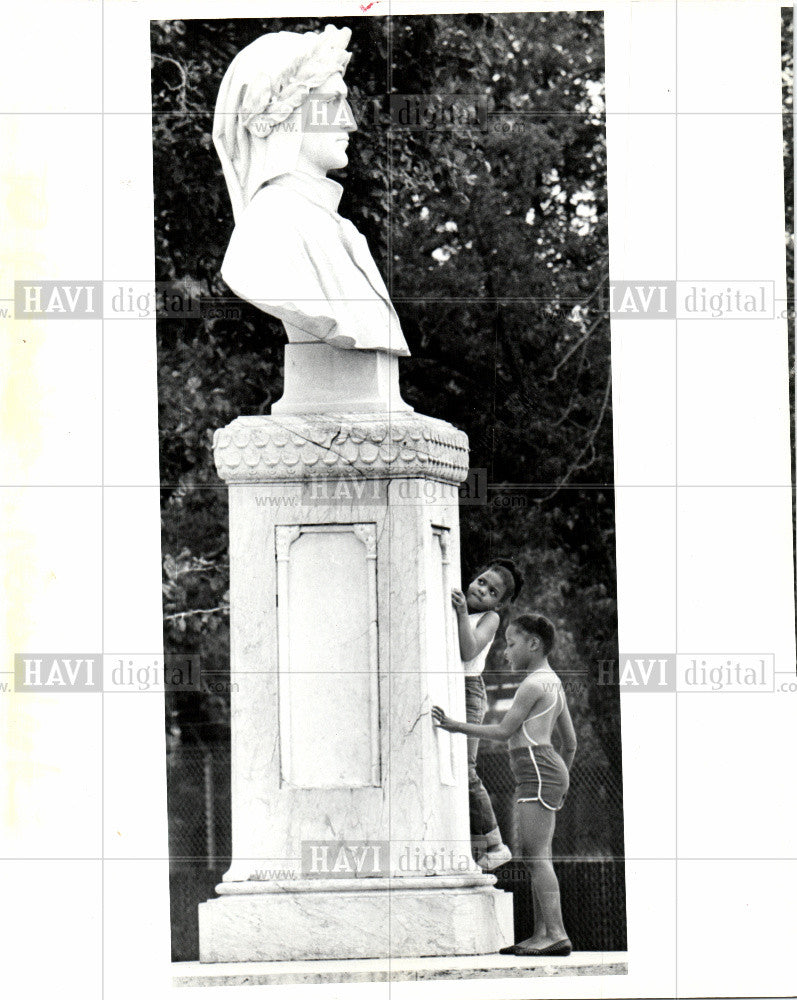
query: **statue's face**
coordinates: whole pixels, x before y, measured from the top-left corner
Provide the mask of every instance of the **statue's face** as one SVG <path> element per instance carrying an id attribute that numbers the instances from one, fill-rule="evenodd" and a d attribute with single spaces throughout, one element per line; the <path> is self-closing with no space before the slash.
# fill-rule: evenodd
<path id="1" fill-rule="evenodd" d="M 309 94 L 302 109 L 303 138 L 297 166 L 304 171 L 326 175 L 327 171 L 344 168 L 348 164 L 347 147 L 350 133 L 357 128 L 351 108 L 346 98 L 347 88 L 340 73 L 336 73 Z"/>

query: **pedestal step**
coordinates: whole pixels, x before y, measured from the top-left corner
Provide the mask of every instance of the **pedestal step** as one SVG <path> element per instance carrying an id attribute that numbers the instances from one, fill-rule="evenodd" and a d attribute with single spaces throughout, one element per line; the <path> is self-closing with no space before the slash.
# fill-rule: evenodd
<path id="1" fill-rule="evenodd" d="M 200 962 L 284 961 L 298 959 L 341 959 L 492 954 L 513 941 L 512 895 L 489 887 L 458 889 L 397 889 L 388 891 L 298 892 L 229 895 L 199 905 Z"/>

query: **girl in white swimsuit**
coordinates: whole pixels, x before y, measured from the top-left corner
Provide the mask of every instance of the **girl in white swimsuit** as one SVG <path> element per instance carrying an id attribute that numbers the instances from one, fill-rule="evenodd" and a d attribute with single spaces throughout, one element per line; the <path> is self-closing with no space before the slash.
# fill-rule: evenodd
<path id="1" fill-rule="evenodd" d="M 478 725 L 450 720 L 440 707 L 433 707 L 433 720 L 441 728 L 468 736 L 509 742 L 511 765 L 517 781 L 517 815 L 524 860 L 530 868 L 534 911 L 534 935 L 502 952 L 522 955 L 567 955 L 573 949 L 563 925 L 558 881 L 552 863 L 552 844 L 556 813 L 563 803 L 569 784 L 569 771 L 576 751 L 576 738 L 562 683 L 548 663 L 547 656 L 555 641 L 555 627 L 541 615 L 523 615 L 513 620 L 506 633 L 507 645 L 505 655 L 513 669 L 527 672 L 516 693 L 512 704 L 499 724 Z M 552 740 L 555 733 L 559 736 L 561 755 L 554 750 Z"/>
<path id="2" fill-rule="evenodd" d="M 565 705 L 565 698 L 561 683 L 553 670 L 543 668 L 536 673 L 539 680 L 545 678 L 548 704 L 529 716 L 517 732 L 509 738 L 510 765 L 517 785 L 516 802 L 538 802 L 545 808 L 554 812 L 560 810 L 569 787 L 569 771 L 563 759 L 550 742 L 539 742 L 530 732 L 540 733 L 540 728 L 547 728 L 545 722 L 557 720 Z M 536 725 L 537 720 L 545 720 Z"/>

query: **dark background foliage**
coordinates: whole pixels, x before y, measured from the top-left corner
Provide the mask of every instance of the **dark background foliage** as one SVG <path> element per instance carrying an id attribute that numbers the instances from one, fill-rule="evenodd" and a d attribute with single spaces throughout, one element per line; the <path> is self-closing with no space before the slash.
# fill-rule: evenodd
<path id="1" fill-rule="evenodd" d="M 602 757 L 621 769 L 617 688 L 597 682 L 599 661 L 616 659 L 615 547 L 609 326 L 603 296 L 608 267 L 602 16 L 598 12 L 329 19 L 270 19 L 154 22 L 151 28 L 157 278 L 188 284 L 209 300 L 231 299 L 218 271 L 233 225 L 230 204 L 210 135 L 216 93 L 225 68 L 242 47 L 269 30 L 319 30 L 326 22 L 353 27 L 347 83 L 360 127 L 350 146 L 341 211 L 363 231 L 387 281 L 413 355 L 400 368 L 404 398 L 417 410 L 449 421 L 469 433 L 472 466 L 488 470 L 489 503 L 460 508 L 464 583 L 491 556 L 511 555 L 528 578 L 516 611 L 539 610 L 553 618 L 561 634 L 554 666 L 584 673 L 587 682 L 574 707 L 583 753 Z M 242 302 L 237 316 L 158 320 L 165 637 L 167 652 L 200 652 L 205 667 L 228 671 L 227 492 L 213 470 L 211 433 L 241 413 L 263 413 L 281 393 L 284 334 L 280 325 Z M 390 130 L 388 94 L 476 93 L 487 102 L 487 128 Z M 168 695 L 169 723 L 174 737 L 212 739 L 226 722 L 227 698 L 210 692 Z M 495 681 L 504 640 L 498 638 L 488 663 Z"/>
<path id="2" fill-rule="evenodd" d="M 782 30 L 781 37 L 784 158 L 784 177 L 786 217 L 787 297 L 788 306 L 789 370 L 790 411 L 792 419 L 791 434 L 792 477 L 795 473 L 795 439 L 797 432 L 795 425 L 795 308 L 794 287 L 795 267 L 794 246 L 795 242 L 794 231 L 794 120 L 793 97 L 794 73 L 794 9 L 784 7 L 782 11 Z M 797 491 L 793 488 L 792 492 L 793 534 L 795 565 L 797 571 Z M 792 486 L 796 485 L 793 477 Z"/>

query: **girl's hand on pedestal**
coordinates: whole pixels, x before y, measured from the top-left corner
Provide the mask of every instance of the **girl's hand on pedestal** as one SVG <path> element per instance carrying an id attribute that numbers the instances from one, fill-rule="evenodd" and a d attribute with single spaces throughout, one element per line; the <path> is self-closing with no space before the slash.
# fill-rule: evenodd
<path id="1" fill-rule="evenodd" d="M 455 723 L 447 717 L 444 711 L 439 706 L 433 706 L 432 711 L 433 720 L 437 727 L 447 731 L 454 731 Z"/>
<path id="2" fill-rule="evenodd" d="M 461 590 L 453 589 L 452 592 L 452 603 L 458 615 L 467 615 L 468 611 L 467 604 L 467 600 L 465 595 Z"/>

